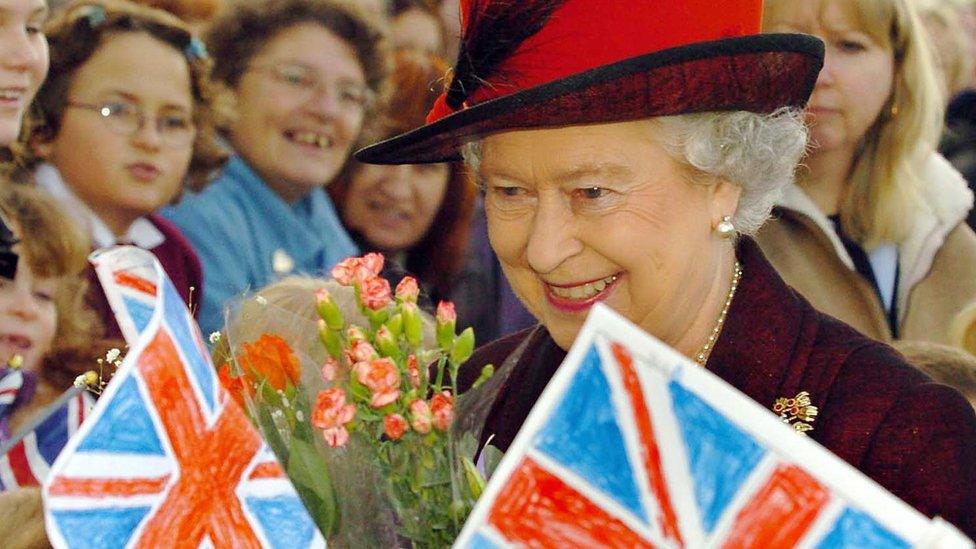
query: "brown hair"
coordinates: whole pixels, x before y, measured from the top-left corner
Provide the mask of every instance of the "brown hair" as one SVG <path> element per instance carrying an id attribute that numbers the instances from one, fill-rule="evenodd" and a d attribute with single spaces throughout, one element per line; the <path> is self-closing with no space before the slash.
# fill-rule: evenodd
<path id="1" fill-rule="evenodd" d="M 53 347 L 44 360 L 42 376 L 56 386 L 66 387 L 79 374 L 94 367 L 96 358 L 104 354 L 105 350 L 118 343 L 101 340 L 96 338 L 103 330 L 95 313 L 86 304 L 88 284 L 85 274 L 88 265 L 87 258 L 91 248 L 90 240 L 63 212 L 54 200 L 44 193 L 31 187 L 0 181 L 0 207 L 21 236 L 22 251 L 20 261 L 29 263 L 31 269 L 37 276 L 58 278 L 59 282 L 54 298 L 57 315 L 57 326 Z"/>
<path id="2" fill-rule="evenodd" d="M 443 294 L 449 292 L 452 281 L 465 262 L 470 229 L 477 189 L 468 176 L 461 163 L 453 163 L 442 203 L 428 232 L 408 253 L 408 269 Z M 411 50 L 399 50 L 395 56 L 395 69 L 391 80 L 393 92 L 383 111 L 363 133 L 363 142 L 374 142 L 396 135 L 423 125 L 428 111 L 440 93 L 438 82 L 442 81 L 448 65 L 435 56 Z M 361 164 L 351 159 L 342 172 L 327 189 L 341 215 L 350 184 Z"/>
<path id="3" fill-rule="evenodd" d="M 133 0 L 137 3 L 166 11 L 187 22 L 202 21 L 206 21 L 213 18 L 223 11 L 225 2 L 222 0 Z"/>
<path id="4" fill-rule="evenodd" d="M 188 175 L 197 187 L 215 169 L 222 165 L 228 155 L 217 138 L 216 123 L 224 114 L 210 81 L 210 73 L 213 63 L 203 48 L 202 42 L 194 38 L 187 25 L 172 14 L 123 0 L 80 0 L 71 4 L 52 19 L 46 27 L 51 57 L 49 76 L 40 89 L 35 100 L 29 138 L 50 139 L 58 134 L 74 73 L 92 57 L 108 37 L 125 32 L 143 32 L 171 46 L 185 57 L 190 71 L 192 95 L 195 103 L 194 120 L 197 130 Z M 40 159 L 28 158 L 32 165 Z"/>
<path id="5" fill-rule="evenodd" d="M 898 341 L 894 345 L 906 358 L 908 362 L 928 375 L 936 382 L 951 386 L 959 391 L 976 406 L 976 357 L 960 349 L 936 343 L 920 341 Z"/>
<path id="6" fill-rule="evenodd" d="M 389 55 L 385 35 L 379 22 L 354 4 L 335 0 L 266 0 L 243 3 L 215 22 L 207 35 L 207 43 L 216 63 L 213 75 L 215 80 L 231 88 L 235 88 L 253 59 L 265 45 L 286 29 L 304 23 L 317 23 L 350 44 L 356 53 L 365 75 L 367 86 L 380 98 L 385 92 L 389 69 Z"/>

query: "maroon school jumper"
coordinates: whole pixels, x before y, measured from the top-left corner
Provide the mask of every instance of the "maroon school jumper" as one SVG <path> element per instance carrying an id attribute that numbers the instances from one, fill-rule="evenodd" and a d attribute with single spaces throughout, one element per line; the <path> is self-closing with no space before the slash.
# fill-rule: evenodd
<path id="1" fill-rule="evenodd" d="M 818 311 L 783 282 L 752 240 L 743 238 L 736 252 L 743 267 L 742 279 L 719 338 L 706 367 L 768 409 L 778 397 L 791 397 L 806 390 L 820 413 L 809 436 L 925 514 L 942 516 L 976 539 L 976 416 L 970 404 L 955 390 L 936 383 L 909 365 L 894 349 L 863 336 L 845 324 Z M 480 437 L 483 443 L 493 433 L 492 445 L 507 450 L 535 402 L 566 355 L 543 329 L 530 329 L 481 347 L 462 369 L 459 381 L 462 388 L 471 384 L 486 363 L 500 364 L 531 333 L 532 338 L 493 405 Z"/>
<path id="2" fill-rule="evenodd" d="M 149 250 L 155 255 L 170 278 L 184 303 L 190 303 L 190 289 L 192 286 L 192 310 L 196 318 L 197 305 L 202 299 L 202 265 L 195 250 L 177 226 L 160 216 L 153 214 L 146 217 L 162 234 L 165 239 L 163 243 Z M 97 313 L 106 327 L 104 337 L 122 339 L 122 335 L 93 268 L 89 266 L 88 275 L 90 286 L 88 302 Z"/>

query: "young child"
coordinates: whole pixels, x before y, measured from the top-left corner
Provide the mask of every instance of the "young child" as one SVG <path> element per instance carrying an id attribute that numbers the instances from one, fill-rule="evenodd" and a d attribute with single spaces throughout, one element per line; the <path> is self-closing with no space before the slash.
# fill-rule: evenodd
<path id="1" fill-rule="evenodd" d="M 0 181 L 0 210 L 11 223 L 13 232 L 21 240 L 13 249 L 20 255 L 14 280 L 0 279 L 0 385 L 4 390 L 0 395 L 13 398 L 0 399 L 0 446 L 42 413 L 71 385 L 76 376 L 93 368 L 97 358 L 119 343 L 96 339 L 94 335 L 101 329 L 93 312 L 85 308 L 84 299 L 86 258 L 90 247 L 87 237 L 66 218 L 53 200 L 33 188 Z M 0 458 L 0 546 L 21 547 L 46 546 L 40 495 L 36 487 L 43 479 L 43 473 L 67 442 L 67 435 L 78 427 L 93 401 L 83 392 L 73 400 L 61 414 L 53 414 L 31 437 L 39 451 L 33 458 L 43 460 L 46 466 L 33 463 L 26 469 L 21 466 L 27 456 L 25 447 L 15 448 Z M 8 363 L 18 363 L 20 371 L 16 373 Z"/>
<path id="2" fill-rule="evenodd" d="M 39 186 L 57 199 L 90 234 L 97 248 L 128 242 L 151 251 L 157 256 L 183 298 L 197 304 L 203 292 L 200 259 L 179 229 L 153 212 L 180 196 L 186 177 L 198 178 L 220 164 L 223 157 L 211 125 L 210 61 L 204 49 L 179 19 L 165 12 L 119 0 L 92 0 L 72 3 L 47 26 L 51 60 L 50 76 L 37 95 L 39 118 L 32 131 L 30 146 L 37 159 L 42 160 L 33 173 Z M 93 300 L 106 320 L 113 319 L 102 295 Z"/>

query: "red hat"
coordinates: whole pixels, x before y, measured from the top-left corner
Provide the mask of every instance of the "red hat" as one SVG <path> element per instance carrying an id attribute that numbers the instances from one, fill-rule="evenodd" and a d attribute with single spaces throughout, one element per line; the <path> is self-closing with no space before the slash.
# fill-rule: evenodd
<path id="1" fill-rule="evenodd" d="M 798 34 L 760 34 L 763 0 L 461 0 L 462 30 L 460 53 L 448 85 L 422 127 L 358 151 L 355 157 L 360 161 L 381 164 L 427 163 L 458 160 L 460 146 L 472 137 L 504 130 L 615 122 L 695 112 L 741 110 L 766 113 L 785 106 L 802 107 L 808 99 L 823 61 L 824 45 L 816 38 Z"/>

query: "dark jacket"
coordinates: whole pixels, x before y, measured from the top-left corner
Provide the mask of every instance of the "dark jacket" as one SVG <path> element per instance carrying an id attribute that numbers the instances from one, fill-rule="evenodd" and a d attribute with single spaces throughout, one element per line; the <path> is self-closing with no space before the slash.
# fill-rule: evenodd
<path id="1" fill-rule="evenodd" d="M 802 391 L 810 392 L 812 403 L 821 409 L 809 436 L 925 514 L 945 517 L 971 537 L 976 537 L 976 415 L 967 401 L 954 389 L 934 383 L 910 365 L 892 348 L 863 336 L 850 327 L 818 311 L 782 281 L 751 239 L 743 239 L 737 251 L 744 273 L 721 334 L 707 364 L 707 368 L 762 405 L 771 408 L 777 397 L 792 397 Z M 534 404 L 565 355 L 544 329 L 530 329 L 481 347 L 464 367 L 458 380 L 463 388 L 473 381 L 484 364 L 500 364 L 530 333 L 532 338 L 490 410 L 481 439 L 495 435 L 492 444 L 506 450 Z"/>
<path id="2" fill-rule="evenodd" d="M 201 262 L 195 250 L 179 228 L 166 219 L 154 213 L 146 217 L 165 237 L 164 242 L 150 250 L 156 257 L 169 277 L 181 298 L 191 306 L 191 310 L 196 318 L 203 293 L 203 279 Z M 117 324 L 113 313 L 93 267 L 88 268 L 88 277 L 90 286 L 87 302 L 96 312 L 105 327 L 104 337 L 112 339 L 122 339 L 121 331 Z"/>

